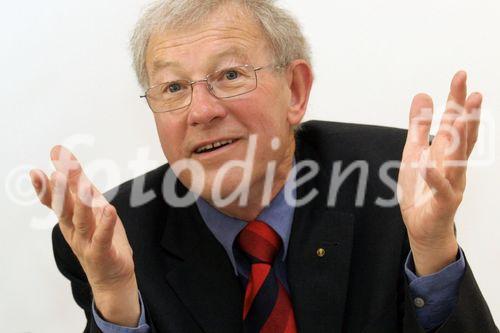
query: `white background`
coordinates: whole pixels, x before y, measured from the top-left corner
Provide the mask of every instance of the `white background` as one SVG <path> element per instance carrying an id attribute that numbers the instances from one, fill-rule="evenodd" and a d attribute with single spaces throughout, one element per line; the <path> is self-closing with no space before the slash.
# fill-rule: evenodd
<path id="1" fill-rule="evenodd" d="M 164 162 L 150 112 L 144 102 L 138 98 L 140 91 L 131 68 L 128 39 L 145 1 L 97 1 L 28 0 L 3 2 L 0 14 L 0 152 L 1 209 L 0 236 L 0 332 L 79 332 L 85 327 L 83 313 L 72 300 L 69 284 L 56 269 L 52 254 L 50 234 L 55 218 L 40 204 L 19 204 L 34 199 L 25 175 L 29 165 L 51 170 L 48 153 L 53 144 L 64 143 L 69 146 L 81 142 L 73 149 L 86 166 L 98 170 L 97 160 L 111 159 L 116 166 L 115 179 L 108 181 L 103 172 L 94 174 L 92 178 L 104 190 Z M 499 64 L 500 1 L 496 0 L 425 0 L 419 1 L 381 0 L 319 1 L 290 0 L 281 2 L 298 16 L 313 47 L 316 80 L 307 118 L 406 127 L 410 102 L 414 94 L 424 91 L 434 96 L 437 111 L 442 112 L 452 74 L 460 68 L 468 71 L 470 89 L 483 92 L 485 123 L 479 145 L 494 150 L 487 156 L 475 156 L 480 160 L 499 156 L 500 136 L 493 128 L 500 123 Z M 498 189 L 500 185 L 499 158 L 485 166 L 469 167 L 468 188 L 457 218 L 459 239 L 496 321 L 500 323 L 500 291 L 499 274 L 500 238 Z M 152 162 L 133 166 L 139 151 L 148 156 Z"/>

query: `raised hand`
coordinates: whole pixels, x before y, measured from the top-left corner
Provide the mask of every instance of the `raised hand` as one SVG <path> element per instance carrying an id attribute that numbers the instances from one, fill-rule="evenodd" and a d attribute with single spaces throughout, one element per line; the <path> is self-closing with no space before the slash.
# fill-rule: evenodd
<path id="1" fill-rule="evenodd" d="M 417 275 L 427 275 L 438 271 L 456 259 L 458 246 L 454 232 L 454 216 L 462 199 L 466 183 L 466 170 L 467 162 L 478 136 L 479 120 L 482 97 L 478 92 L 467 96 L 466 73 L 460 70 L 453 78 L 445 112 L 441 120 L 437 134 L 429 146 L 429 134 L 432 120 L 433 104 L 431 97 L 422 93 L 415 96 L 411 105 L 409 130 L 403 153 L 398 180 L 398 195 L 402 216 L 407 229 L 416 269 Z"/>
<path id="2" fill-rule="evenodd" d="M 115 210 L 85 175 L 80 164 L 72 153 L 61 146 L 55 146 L 51 152 L 51 158 L 56 170 L 49 179 L 43 171 L 37 169 L 30 172 L 31 179 L 41 203 L 53 210 L 58 217 L 62 234 L 76 256 L 85 272 L 93 293 L 96 306 L 107 321 L 124 326 L 136 326 L 140 315 L 137 284 L 134 269 L 132 250 L 129 244 L 123 225 Z"/>

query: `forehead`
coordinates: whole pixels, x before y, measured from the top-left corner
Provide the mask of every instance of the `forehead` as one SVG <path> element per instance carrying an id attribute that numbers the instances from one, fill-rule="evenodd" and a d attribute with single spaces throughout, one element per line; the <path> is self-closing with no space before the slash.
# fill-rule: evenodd
<path id="1" fill-rule="evenodd" d="M 248 62 L 255 62 L 267 57 L 272 53 L 261 27 L 251 15 L 227 8 L 223 8 L 214 12 L 201 22 L 192 26 L 175 29 L 171 28 L 151 35 L 146 52 L 146 66 L 150 78 L 159 72 L 166 71 L 184 71 L 209 70 L 215 68 L 218 63 L 233 59 Z"/>

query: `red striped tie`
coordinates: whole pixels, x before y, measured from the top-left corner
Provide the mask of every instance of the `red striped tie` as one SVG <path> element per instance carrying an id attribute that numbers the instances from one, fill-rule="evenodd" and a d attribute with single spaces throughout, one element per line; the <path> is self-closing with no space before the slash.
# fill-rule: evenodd
<path id="1" fill-rule="evenodd" d="M 239 234 L 237 240 L 241 250 L 249 257 L 252 264 L 244 300 L 243 317 L 245 333 L 296 333 L 297 331 L 292 304 L 288 293 L 279 280 L 272 265 L 277 254 L 281 246 L 281 239 L 277 233 L 265 223 L 261 221 L 251 221 L 246 226 Z"/>

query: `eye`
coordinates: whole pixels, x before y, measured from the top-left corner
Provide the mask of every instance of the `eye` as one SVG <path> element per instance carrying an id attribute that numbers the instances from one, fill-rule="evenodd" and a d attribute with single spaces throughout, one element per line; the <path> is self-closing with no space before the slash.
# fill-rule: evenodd
<path id="1" fill-rule="evenodd" d="M 225 72 L 225 78 L 229 80 L 234 80 L 238 78 L 240 73 L 237 71 L 233 69 L 232 69 Z"/>
<path id="2" fill-rule="evenodd" d="M 175 82 L 168 85 L 167 85 L 166 89 L 168 93 L 175 93 L 181 90 L 182 88 L 181 84 Z"/>

